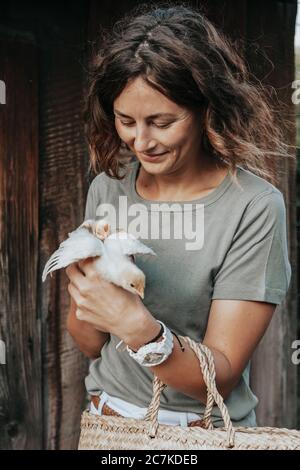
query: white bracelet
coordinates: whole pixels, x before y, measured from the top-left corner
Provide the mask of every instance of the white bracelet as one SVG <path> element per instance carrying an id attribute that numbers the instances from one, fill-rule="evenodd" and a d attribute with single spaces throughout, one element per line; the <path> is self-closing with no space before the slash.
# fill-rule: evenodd
<path id="1" fill-rule="evenodd" d="M 141 347 L 135 352 L 131 350 L 127 345 L 126 348 L 130 356 L 137 362 L 141 365 L 146 367 L 150 367 L 161 364 L 163 362 L 171 355 L 174 345 L 174 340 L 171 331 L 167 328 L 165 324 L 158 320 L 157 320 L 164 328 L 163 335 L 163 341 L 157 342 L 149 343 Z"/>

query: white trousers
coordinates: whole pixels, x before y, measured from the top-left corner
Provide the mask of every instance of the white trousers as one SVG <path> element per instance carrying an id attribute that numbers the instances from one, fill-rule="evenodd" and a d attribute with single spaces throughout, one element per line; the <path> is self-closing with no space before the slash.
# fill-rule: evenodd
<path id="1" fill-rule="evenodd" d="M 103 406 L 105 404 L 112 409 L 124 417 L 129 417 L 139 419 L 143 419 L 147 412 L 147 408 L 139 407 L 133 404 L 118 398 L 109 395 L 105 392 L 101 392 L 100 401 L 97 409 L 91 401 L 90 406 L 90 413 L 95 414 L 101 415 Z M 201 419 L 200 415 L 190 412 L 179 412 L 167 410 L 158 410 L 158 420 L 159 424 L 176 425 L 186 427 L 189 422 Z"/>

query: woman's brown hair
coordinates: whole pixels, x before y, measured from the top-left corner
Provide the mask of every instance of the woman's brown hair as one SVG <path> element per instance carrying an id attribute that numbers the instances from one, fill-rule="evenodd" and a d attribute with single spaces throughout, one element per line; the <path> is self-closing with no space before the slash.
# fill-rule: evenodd
<path id="1" fill-rule="evenodd" d="M 203 114 L 203 125 L 201 129 L 203 149 L 211 156 L 225 162 L 233 172 L 238 164 L 276 185 L 278 172 L 275 159 L 287 157 L 296 158 L 289 151 L 289 146 L 284 142 L 282 130 L 270 99 L 270 91 L 258 81 L 253 81 L 243 59 L 231 41 L 209 21 L 199 9 L 189 6 L 173 3 L 140 5 L 114 24 L 111 31 L 102 30 L 102 34 L 90 64 L 87 96 L 84 111 L 85 131 L 91 154 L 91 166 L 96 173 L 103 171 L 111 177 L 121 179 L 120 170 L 126 167 L 127 158 L 121 153 L 124 146 L 116 131 L 113 109 L 113 103 L 129 81 L 140 76 L 151 86 L 178 104 Z"/>

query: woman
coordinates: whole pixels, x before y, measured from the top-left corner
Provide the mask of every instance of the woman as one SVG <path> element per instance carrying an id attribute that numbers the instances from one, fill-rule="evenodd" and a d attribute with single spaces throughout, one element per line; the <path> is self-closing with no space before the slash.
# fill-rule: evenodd
<path id="1" fill-rule="evenodd" d="M 263 95 L 264 88 L 250 83 L 244 62 L 227 39 L 197 10 L 182 5 L 168 8 L 152 7 L 127 17 L 115 24 L 112 34 L 104 37 L 91 69 L 89 90 L 85 112 L 86 128 L 94 171 L 101 173 L 92 181 L 87 198 L 85 219 L 105 216 L 103 208 L 113 207 L 119 216 L 116 227 L 140 229 L 140 238 L 157 253 L 155 260 L 135 259 L 146 276 L 145 298 L 141 298 L 101 279 L 91 258 L 65 269 L 70 280 L 68 288 L 72 300 L 68 320 L 68 329 L 82 351 L 93 360 L 85 383 L 91 398 L 91 412 L 143 418 L 151 399 L 153 373 L 167 385 L 162 395 L 158 421 L 168 424 L 200 425 L 206 399 L 206 389 L 196 356 L 187 344 L 179 344 L 177 333 L 209 346 L 215 359 L 217 388 L 224 398 L 234 425 L 256 426 L 255 409 L 258 400 L 249 387 L 249 370 L 251 356 L 267 328 L 277 305 L 285 298 L 290 283 L 291 271 L 287 250 L 285 205 L 282 193 L 275 187 L 276 159 L 290 158 L 287 147 L 282 141 L 280 129 L 275 125 L 273 114 Z M 219 411 L 214 407 L 212 419 L 215 426 L 223 426 Z M 133 156 L 132 162 L 120 151 L 125 147 Z M 158 356 L 147 357 L 146 343 Z M 127 349 L 117 348 L 121 340 Z"/>

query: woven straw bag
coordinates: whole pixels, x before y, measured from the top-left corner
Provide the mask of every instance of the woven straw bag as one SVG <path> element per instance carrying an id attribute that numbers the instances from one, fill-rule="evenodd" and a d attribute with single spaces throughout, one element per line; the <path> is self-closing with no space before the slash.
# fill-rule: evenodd
<path id="1" fill-rule="evenodd" d="M 221 396 L 217 390 L 215 380 L 215 370 L 213 357 L 209 349 L 205 346 L 192 340 L 188 337 L 179 336 L 186 341 L 198 357 L 203 377 L 207 387 L 207 400 L 206 407 L 203 417 L 204 428 L 200 427 L 187 427 L 159 424 L 157 419 L 161 392 L 166 386 L 155 375 L 153 382 L 153 396 L 144 419 L 127 418 L 123 417 L 90 414 L 87 410 L 83 412 L 81 420 L 81 431 L 78 448 L 80 450 L 127 450 L 170 449 L 174 450 L 179 449 L 187 450 L 192 449 L 220 449 L 254 450 L 258 449 L 271 450 L 300 450 L 300 431 L 270 427 L 233 427 L 228 411 Z M 211 412 L 215 402 L 221 412 L 224 423 L 224 428 L 213 428 L 211 417 Z"/>

